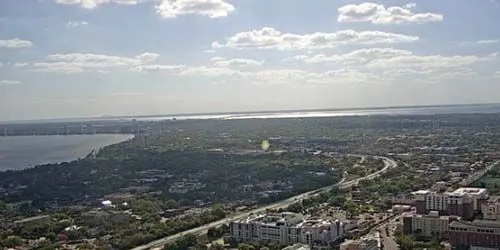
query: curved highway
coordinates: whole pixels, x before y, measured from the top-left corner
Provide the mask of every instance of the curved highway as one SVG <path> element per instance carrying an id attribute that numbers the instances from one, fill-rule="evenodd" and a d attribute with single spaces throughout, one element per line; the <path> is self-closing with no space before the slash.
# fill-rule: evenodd
<path id="1" fill-rule="evenodd" d="M 200 234 L 205 233 L 210 228 L 229 223 L 234 220 L 247 217 L 252 214 L 263 212 L 269 209 L 277 209 L 286 207 L 291 204 L 302 200 L 316 196 L 320 193 L 328 191 L 336 187 L 343 189 L 351 187 L 358 184 L 359 181 L 366 180 L 371 180 L 388 171 L 393 168 L 397 167 L 397 163 L 390 158 L 378 156 L 373 156 L 374 158 L 378 158 L 384 160 L 384 168 L 378 171 L 363 177 L 353 180 L 345 182 L 344 178 L 341 182 L 336 184 L 311 191 L 288 198 L 279 202 L 261 207 L 236 215 L 195 228 L 176 234 L 157 240 L 151 242 L 147 244 L 133 248 L 133 250 L 144 250 L 156 247 L 160 247 L 169 242 L 177 239 L 187 234 Z"/>

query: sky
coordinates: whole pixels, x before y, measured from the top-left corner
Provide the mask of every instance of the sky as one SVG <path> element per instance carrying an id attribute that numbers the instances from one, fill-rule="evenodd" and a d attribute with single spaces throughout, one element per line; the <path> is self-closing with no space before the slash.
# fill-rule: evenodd
<path id="1" fill-rule="evenodd" d="M 0 0 L 0 121 L 116 115 L 165 114 L 271 110 L 307 109 L 415 105 L 486 103 L 500 102 L 500 0 L 423 0 L 419 1 L 295 0 Z"/>

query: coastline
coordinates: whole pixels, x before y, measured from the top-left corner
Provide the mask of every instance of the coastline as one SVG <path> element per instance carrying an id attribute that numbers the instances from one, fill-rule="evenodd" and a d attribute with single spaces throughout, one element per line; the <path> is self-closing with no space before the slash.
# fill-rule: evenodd
<path id="1" fill-rule="evenodd" d="M 37 167 L 49 164 L 59 164 L 63 162 L 71 162 L 85 157 L 94 150 L 98 150 L 134 139 L 135 136 L 131 134 L 97 134 L 95 135 L 43 135 L 21 136 L 6 136 L 0 137 L 0 172 L 11 171 L 20 171 Z"/>

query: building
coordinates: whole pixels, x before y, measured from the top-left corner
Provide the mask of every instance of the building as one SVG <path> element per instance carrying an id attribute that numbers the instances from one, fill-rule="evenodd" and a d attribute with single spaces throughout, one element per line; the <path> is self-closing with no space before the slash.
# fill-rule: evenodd
<path id="1" fill-rule="evenodd" d="M 377 236 L 365 236 L 358 240 L 349 240 L 345 242 L 340 245 L 340 250 L 375 250 L 382 249 L 381 247 L 381 243 L 379 235 L 375 235 Z"/>
<path id="2" fill-rule="evenodd" d="M 481 209 L 481 205 L 485 203 L 488 199 L 489 198 L 489 194 L 487 190 L 483 188 L 479 188 L 463 187 L 465 188 L 460 188 L 449 194 L 451 198 L 455 197 L 460 198 L 466 195 L 467 195 L 472 198 L 473 207 L 472 207 L 474 211 L 480 211 Z"/>
<path id="3" fill-rule="evenodd" d="M 450 223 L 449 228 L 449 241 L 454 248 L 458 249 L 483 249 L 481 250 L 490 249 L 500 249 L 500 222 L 496 221 L 476 220 L 472 222 L 456 221 Z"/>
<path id="4" fill-rule="evenodd" d="M 481 210 L 483 215 L 483 219 L 486 220 L 491 220 L 500 221 L 500 196 L 495 196 L 497 197 L 492 197 L 485 203 L 481 205 Z"/>
<path id="5" fill-rule="evenodd" d="M 431 211 L 428 215 L 414 214 L 408 214 L 403 217 L 403 232 L 406 234 L 413 234 L 425 237 L 443 237 L 448 235 L 448 228 L 449 224 L 453 221 L 459 220 L 459 218 L 455 216 L 440 216 L 437 211 Z"/>
<path id="6" fill-rule="evenodd" d="M 206 184 L 201 183 L 196 181 L 188 182 L 190 181 L 180 181 L 171 184 L 169 190 L 170 193 L 183 194 L 196 190 L 202 189 L 206 187 Z"/>
<path id="7" fill-rule="evenodd" d="M 412 193 L 414 197 L 416 210 L 418 214 L 427 214 L 431 211 L 437 211 L 441 214 L 446 215 L 453 215 L 462 217 L 465 219 L 469 219 L 473 218 L 474 212 L 481 210 L 481 204 L 484 204 L 488 198 L 488 193 L 486 189 L 476 188 L 460 188 L 452 192 L 439 192 L 427 190 L 421 190 Z"/>
<path id="8" fill-rule="evenodd" d="M 427 214 L 431 211 L 437 211 L 441 214 L 445 214 L 447 208 L 446 206 L 447 200 L 444 193 L 440 193 L 435 191 L 425 190 L 420 190 L 413 193 L 415 201 L 414 203 L 418 214 Z"/>
<path id="9" fill-rule="evenodd" d="M 311 250 L 310 246 L 309 245 L 301 244 L 294 244 L 294 245 L 283 248 L 282 250 Z"/>
<path id="10" fill-rule="evenodd" d="M 235 240 L 241 242 L 249 241 L 272 242 L 283 244 L 291 244 L 300 243 L 312 246 L 323 245 L 329 245 L 340 240 L 344 235 L 344 224 L 339 221 L 329 221 L 329 220 L 305 218 L 302 214 L 288 213 L 283 213 L 279 214 L 264 214 L 251 216 L 241 220 L 233 221 L 230 225 L 231 236 Z"/>

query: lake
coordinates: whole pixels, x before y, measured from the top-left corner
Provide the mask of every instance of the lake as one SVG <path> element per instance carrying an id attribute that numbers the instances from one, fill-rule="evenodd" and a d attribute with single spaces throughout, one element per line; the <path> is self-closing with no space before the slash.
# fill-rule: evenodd
<path id="1" fill-rule="evenodd" d="M 94 149 L 97 149 L 133 138 L 133 135 L 113 134 L 100 134 L 98 135 L 68 135 L 46 136 L 22 136 L 0 137 L 0 171 L 11 170 L 18 170 L 31 167 L 38 165 L 50 163 L 55 163 L 75 160 L 84 157 Z"/>

